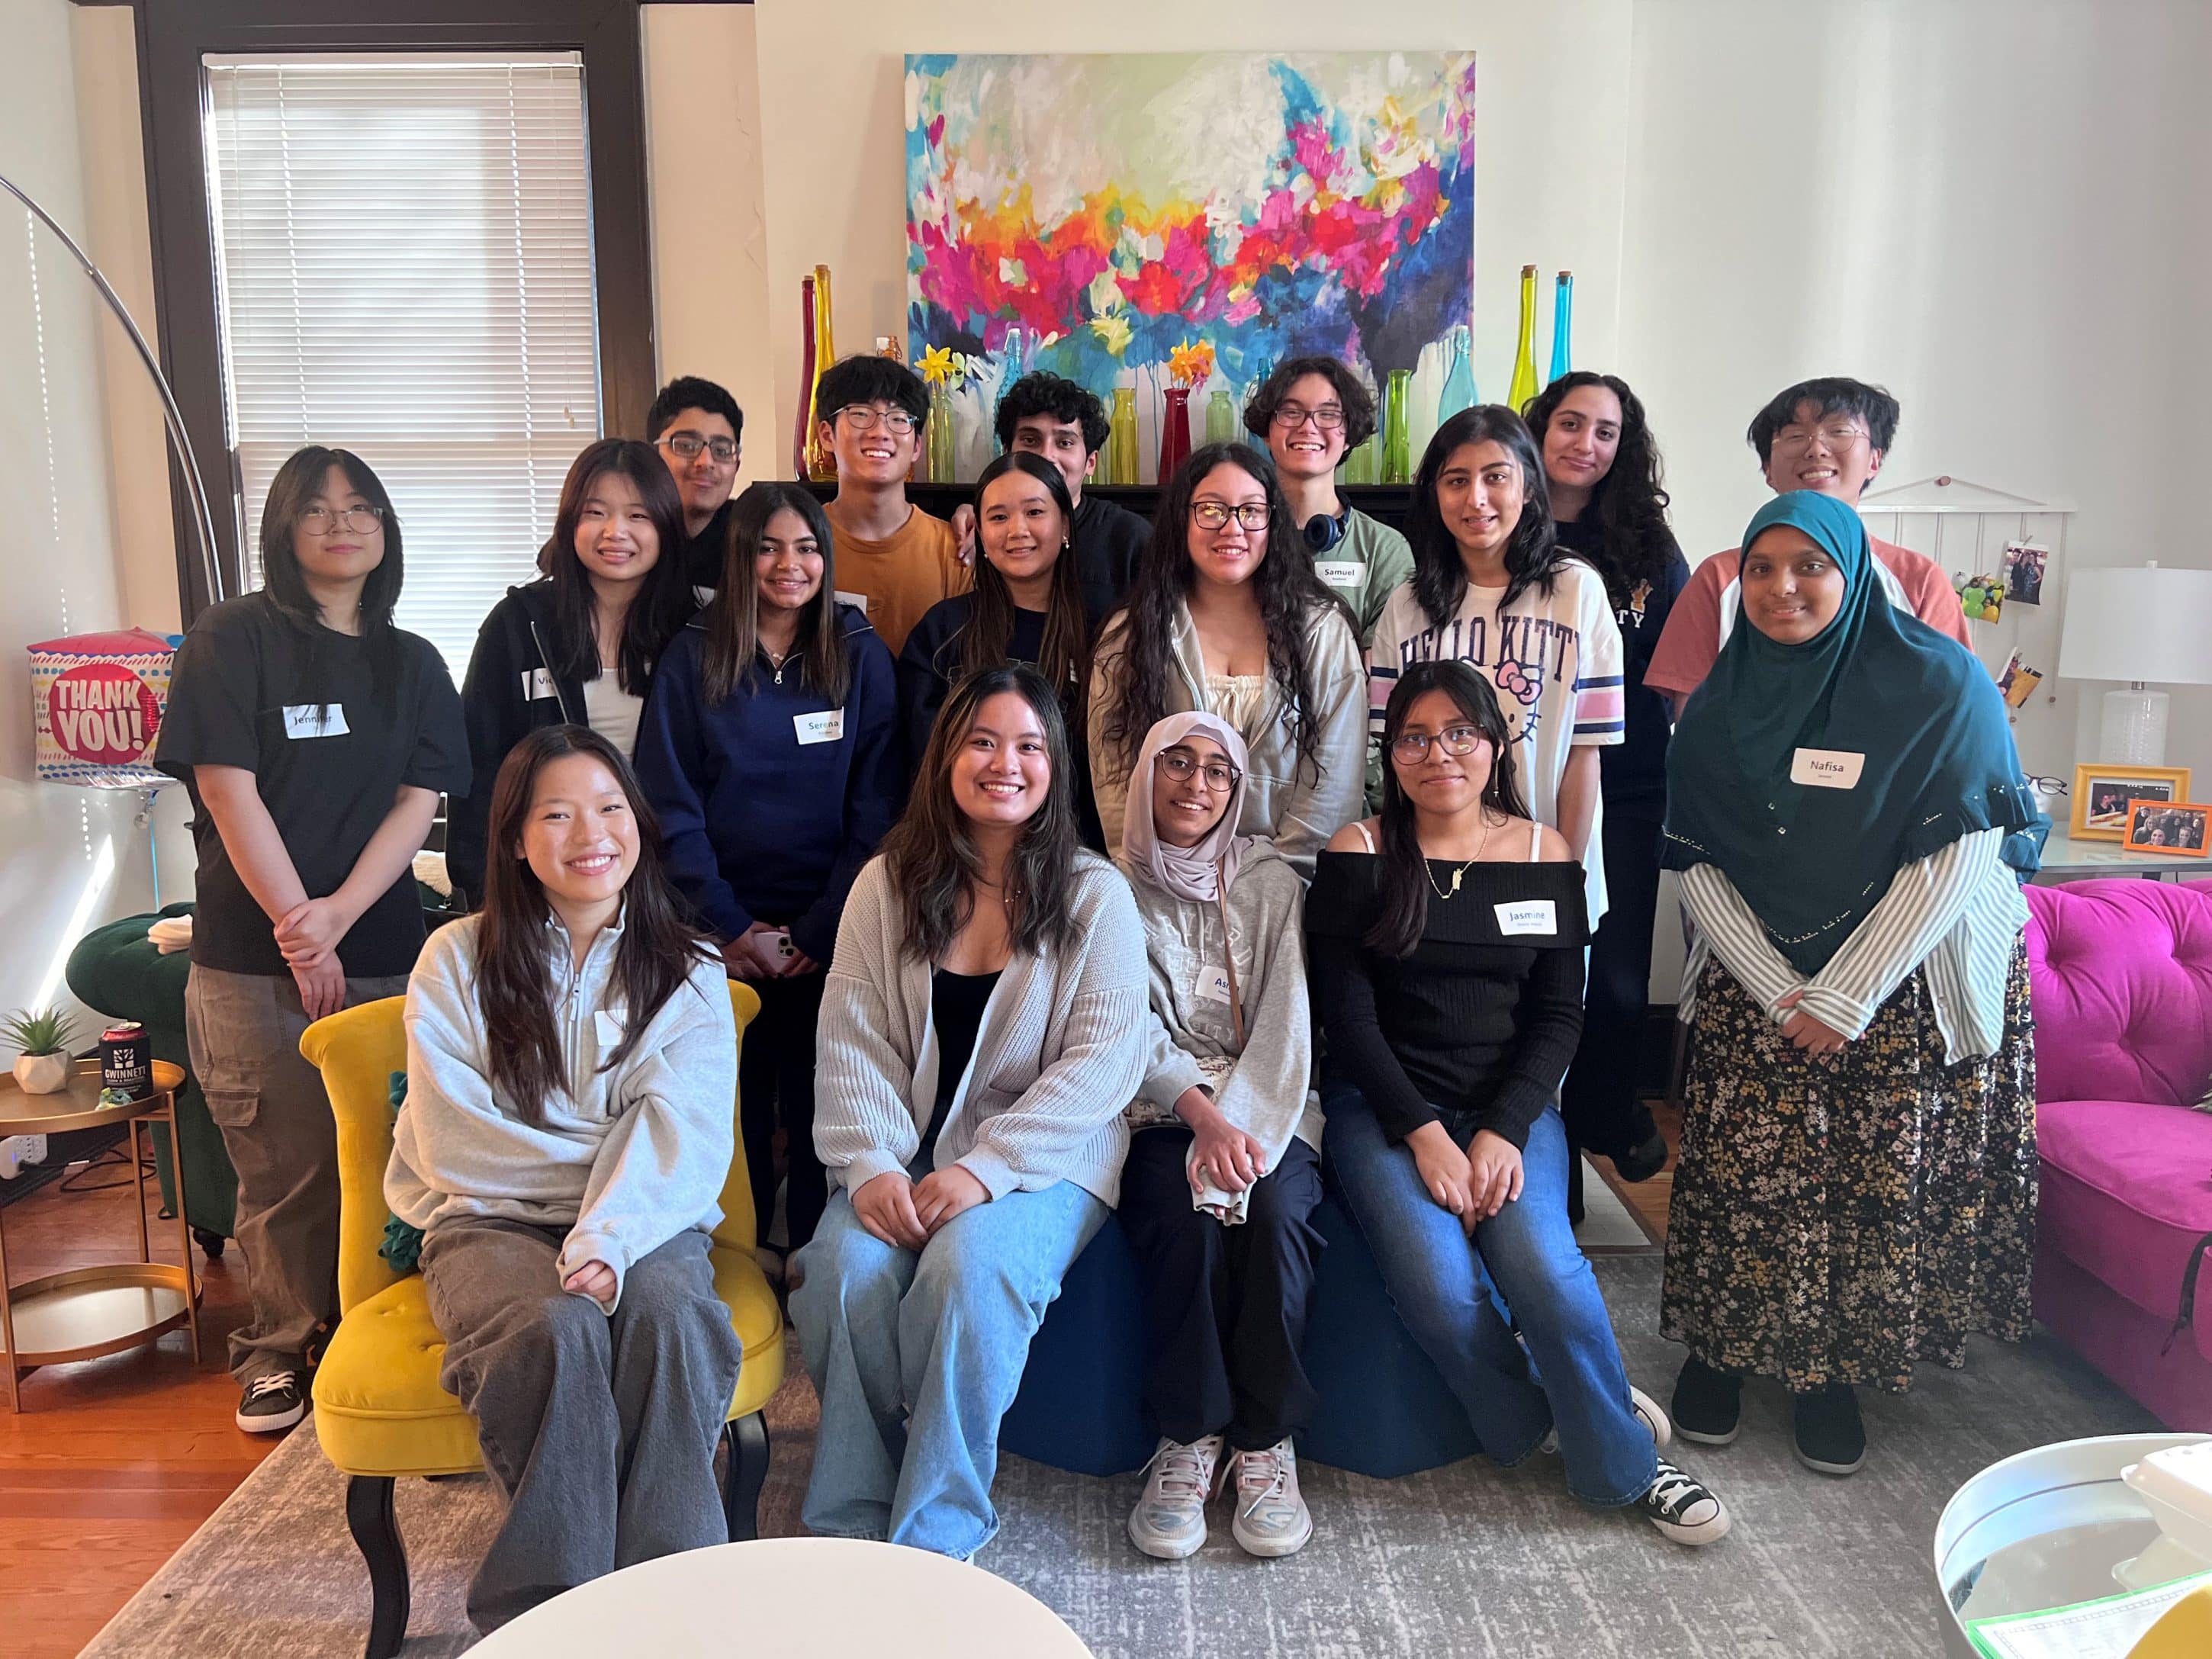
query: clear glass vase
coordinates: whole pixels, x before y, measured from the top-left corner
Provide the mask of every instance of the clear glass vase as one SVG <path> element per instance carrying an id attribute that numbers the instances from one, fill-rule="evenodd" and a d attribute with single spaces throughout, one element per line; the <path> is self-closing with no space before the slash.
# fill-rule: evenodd
<path id="1" fill-rule="evenodd" d="M 1447 339 L 1447 367 L 1438 402 L 1437 422 L 1439 426 L 1457 413 L 1479 401 L 1471 362 L 1471 330 L 1464 325 L 1453 327 Z"/>
<path id="2" fill-rule="evenodd" d="M 1207 444 L 1231 442 L 1237 435 L 1237 418 L 1234 400 L 1227 389 L 1217 389 L 1210 395 L 1205 422 L 1205 438 Z"/>

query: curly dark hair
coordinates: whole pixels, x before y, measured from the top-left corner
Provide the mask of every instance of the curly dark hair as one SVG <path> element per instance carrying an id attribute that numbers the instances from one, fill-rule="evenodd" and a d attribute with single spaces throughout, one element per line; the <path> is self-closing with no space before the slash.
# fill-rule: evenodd
<path id="1" fill-rule="evenodd" d="M 1601 532 L 1601 548 L 1595 562 L 1616 608 L 1625 605 L 1639 581 L 1661 586 L 1674 543 L 1666 517 L 1671 497 L 1662 483 L 1662 462 L 1641 402 L 1620 377 L 1576 370 L 1552 382 L 1528 404 L 1524 416 L 1540 456 L 1550 422 L 1570 392 L 1583 386 L 1599 386 L 1613 393 L 1623 412 L 1613 464 L 1593 489 L 1588 512 L 1594 514 Z"/>
<path id="2" fill-rule="evenodd" d="M 1007 388 L 1000 400 L 995 417 L 995 432 L 1002 451 L 1012 452 L 1017 428 L 1022 420 L 1044 416 L 1057 423 L 1074 423 L 1079 425 L 1086 453 L 1095 453 L 1104 447 L 1110 432 L 1109 418 L 1098 397 L 1080 384 L 1048 372 L 1038 371 L 1024 375 Z"/>
<path id="3" fill-rule="evenodd" d="M 1244 425 L 1265 447 L 1273 417 L 1295 381 L 1308 375 L 1320 375 L 1331 382 L 1344 413 L 1344 434 L 1347 451 L 1364 441 L 1376 430 L 1376 413 L 1373 395 L 1353 369 L 1338 358 L 1317 354 L 1291 358 L 1273 369 L 1253 393 L 1243 411 Z"/>
<path id="4" fill-rule="evenodd" d="M 1270 674 L 1283 698 L 1299 763 L 1317 768 L 1319 730 L 1311 715 L 1315 692 L 1305 646 L 1318 612 L 1333 610 L 1350 619 L 1350 613 L 1319 578 L 1283 493 L 1274 464 L 1266 450 L 1233 442 L 1205 445 L 1190 453 L 1162 494 L 1154 529 L 1123 605 L 1103 629 L 1094 659 L 1109 659 L 1109 634 L 1113 635 L 1102 734 L 1107 749 L 1124 769 L 1132 769 L 1146 732 L 1168 713 L 1164 693 L 1174 677 L 1173 641 L 1177 609 L 1192 588 L 1194 574 L 1187 542 L 1193 500 L 1199 483 L 1218 466 L 1236 466 L 1264 489 L 1270 511 L 1267 550 L 1250 580 L 1267 635 Z"/>
<path id="5" fill-rule="evenodd" d="M 1431 626 L 1441 626 L 1455 614 L 1465 599 L 1469 580 L 1458 545 L 1437 508 L 1438 482 L 1453 453 L 1466 445 L 1493 441 L 1504 449 L 1519 471 L 1526 495 L 1504 557 L 1509 582 L 1500 602 L 1501 611 L 1533 586 L 1550 594 L 1556 573 L 1571 556 L 1556 543 L 1552 522 L 1547 483 L 1536 443 L 1521 418 L 1503 404 L 1480 404 L 1460 411 L 1438 428 L 1425 451 L 1413 487 L 1406 531 L 1414 559 L 1413 592 Z"/>

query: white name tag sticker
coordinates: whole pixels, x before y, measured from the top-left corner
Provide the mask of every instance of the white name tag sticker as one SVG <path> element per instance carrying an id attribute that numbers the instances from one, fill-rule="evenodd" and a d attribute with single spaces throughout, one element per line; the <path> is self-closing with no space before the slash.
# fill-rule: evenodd
<path id="1" fill-rule="evenodd" d="M 842 740 L 844 710 L 841 709 L 794 715 L 793 719 L 798 743 L 803 745 Z"/>
<path id="2" fill-rule="evenodd" d="M 1337 587 L 1356 587 L 1361 585 L 1365 574 L 1366 567 L 1360 561 L 1331 560 L 1317 560 L 1315 564 L 1316 572 L 1324 584 Z"/>
<path id="3" fill-rule="evenodd" d="M 521 677 L 523 697 L 526 701 L 556 699 L 558 694 L 554 678 L 548 669 L 541 666 L 524 672 Z"/>
<path id="4" fill-rule="evenodd" d="M 1840 789 L 1856 788 L 1863 772 L 1865 756 L 1862 753 L 1800 748 L 1794 750 L 1790 781 L 1802 786 Z"/>
<path id="5" fill-rule="evenodd" d="M 604 1052 L 610 1051 L 620 1044 L 624 1035 L 626 1010 L 599 1009 L 594 1012 L 595 1034 L 599 1048 Z"/>
<path id="6" fill-rule="evenodd" d="M 865 617 L 869 609 L 869 598 L 866 593 L 835 589 L 834 597 L 837 603 L 852 606 L 860 610 Z"/>
<path id="7" fill-rule="evenodd" d="M 1229 1004 L 1232 1000 L 1229 978 L 1224 968 L 1201 968 L 1198 972 L 1195 990 L 1199 1000 Z"/>
<path id="8" fill-rule="evenodd" d="M 1508 936 L 1555 934 L 1557 931 L 1555 902 L 1549 900 L 1531 900 L 1498 903 L 1494 908 L 1500 932 Z"/>
<path id="9" fill-rule="evenodd" d="M 308 704 L 284 706 L 283 712 L 287 738 L 295 739 L 349 734 L 349 730 L 342 704 L 333 703 L 326 705 Z"/>

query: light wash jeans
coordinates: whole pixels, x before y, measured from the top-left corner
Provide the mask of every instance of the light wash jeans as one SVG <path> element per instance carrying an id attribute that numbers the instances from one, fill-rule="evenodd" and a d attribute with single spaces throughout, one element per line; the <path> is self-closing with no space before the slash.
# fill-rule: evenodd
<path id="1" fill-rule="evenodd" d="M 1650 1433 L 1632 1413 L 1622 1358 L 1593 1271 L 1576 1243 L 1566 1215 L 1565 1188 L 1570 1151 L 1558 1109 L 1548 1108 L 1531 1128 L 1523 1154 L 1523 1193 L 1467 1237 L 1459 1220 L 1428 1194 L 1410 1147 L 1389 1144 L 1362 1093 L 1340 1082 L 1323 1089 L 1326 1156 L 1370 1249 L 1400 1318 L 1459 1400 L 1484 1450 L 1504 1465 L 1519 1462 L 1555 1427 L 1571 1492 L 1591 1504 L 1617 1508 L 1641 1497 L 1656 1475 L 1656 1451 Z M 1477 1127 L 1474 1113 L 1439 1111 L 1445 1128 L 1463 1149 Z M 1516 1340 L 1509 1307 L 1527 1344 Z"/>
<path id="2" fill-rule="evenodd" d="M 1108 1207 L 1083 1188 L 1065 1180 L 1041 1191 L 1012 1193 L 962 1212 L 916 1253 L 886 1244 L 866 1231 L 842 1187 L 833 1193 L 812 1241 L 793 1258 L 805 1282 L 790 1297 L 790 1310 L 821 1404 L 819 1434 L 801 1518 L 812 1534 L 888 1540 L 966 1560 L 989 1542 L 1000 1524 L 988 1495 L 996 1468 L 998 1426 L 1018 1392 L 1030 1342 L 1068 1267 L 1104 1222 Z"/>

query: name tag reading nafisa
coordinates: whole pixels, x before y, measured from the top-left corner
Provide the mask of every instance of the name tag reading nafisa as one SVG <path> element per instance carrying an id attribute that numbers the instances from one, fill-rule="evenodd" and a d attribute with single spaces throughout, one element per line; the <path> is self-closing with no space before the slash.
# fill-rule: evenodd
<path id="1" fill-rule="evenodd" d="M 285 706 L 283 710 L 286 737 L 290 739 L 348 734 L 349 731 L 342 704 L 332 703 L 325 705 L 309 704 Z"/>
<path id="2" fill-rule="evenodd" d="M 1794 751 L 1790 772 L 1790 781 L 1802 786 L 1841 789 L 1856 788 L 1862 775 L 1865 757 L 1861 753 L 1800 748 Z"/>
<path id="3" fill-rule="evenodd" d="M 1555 902 L 1547 899 L 1498 903 L 1494 908 L 1500 932 L 1508 936 L 1557 933 Z"/>
<path id="4" fill-rule="evenodd" d="M 799 714 L 793 717 L 798 742 L 802 745 L 841 740 L 842 733 L 843 710 L 842 708 L 812 714 Z"/>

